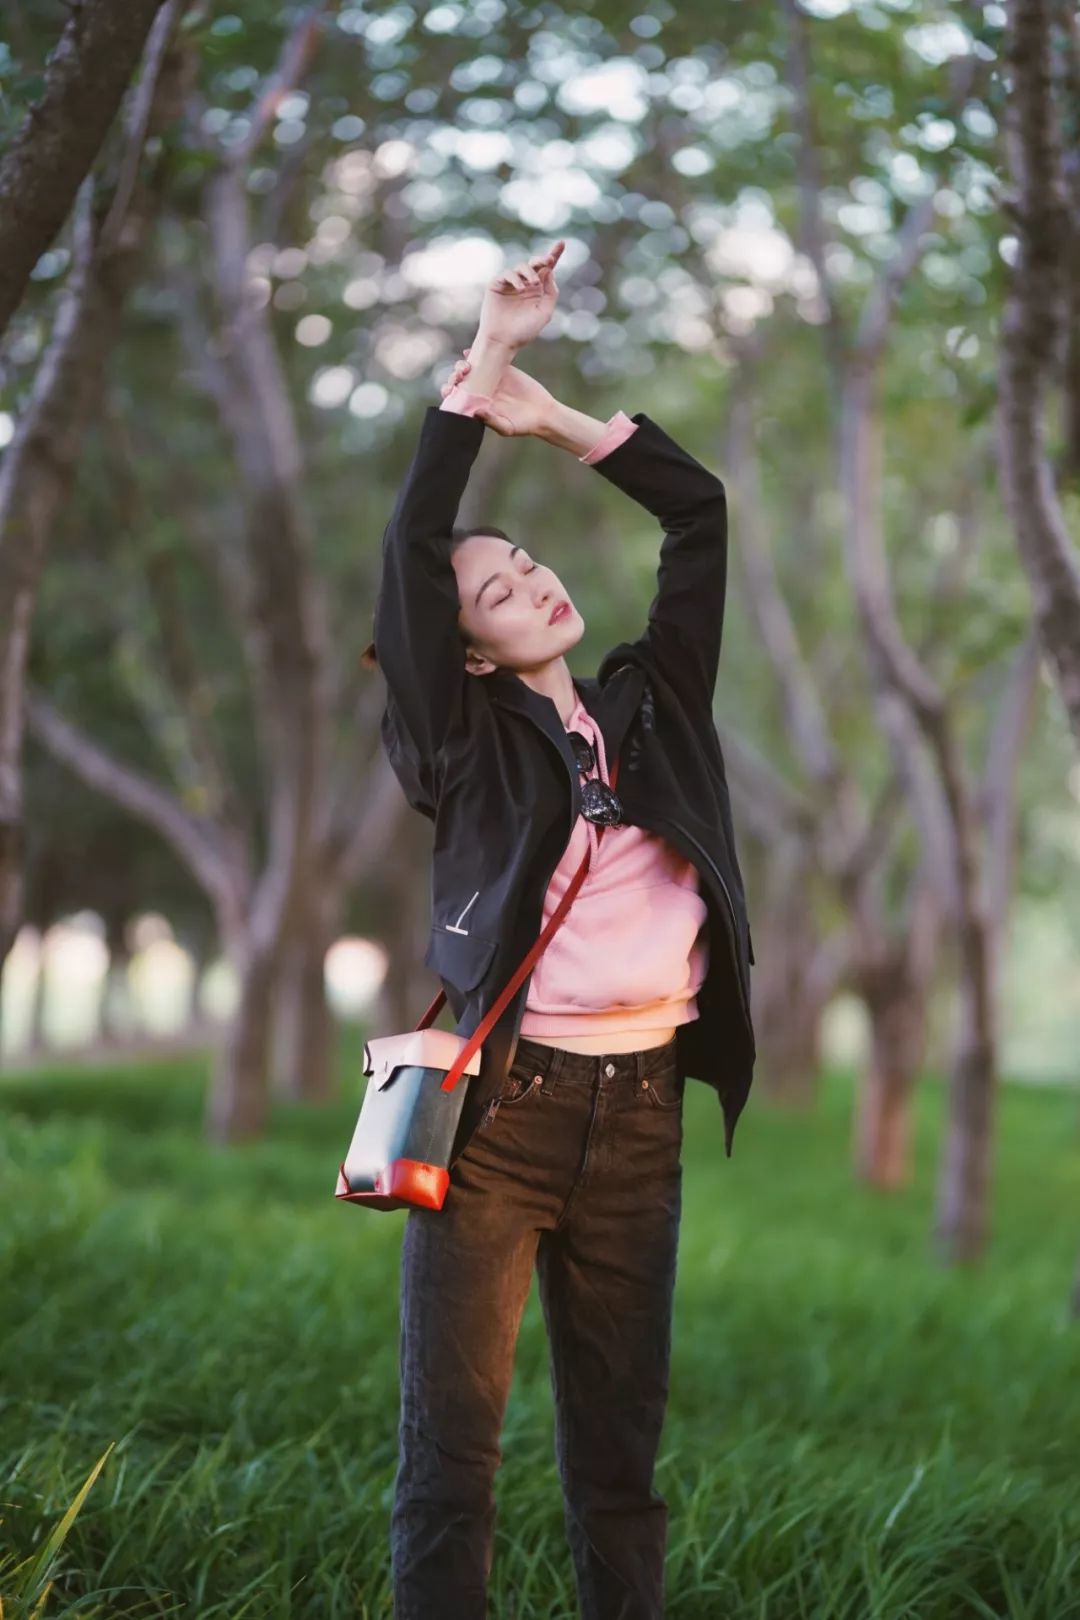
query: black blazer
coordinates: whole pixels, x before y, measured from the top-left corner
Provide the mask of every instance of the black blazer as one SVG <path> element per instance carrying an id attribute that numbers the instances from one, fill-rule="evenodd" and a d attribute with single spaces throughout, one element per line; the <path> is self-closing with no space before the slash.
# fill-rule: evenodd
<path id="1" fill-rule="evenodd" d="M 431 933 L 424 961 L 440 976 L 459 1034 L 471 1034 L 540 934 L 544 896 L 581 808 L 578 770 L 556 705 L 505 669 L 481 677 L 467 673 L 458 625 L 459 593 L 449 550 L 450 532 L 486 427 L 483 421 L 429 406 L 423 419 L 420 440 L 384 534 L 373 643 L 388 686 L 381 738 L 410 805 L 435 822 Z M 659 833 L 697 866 L 709 916 L 709 965 L 695 1021 L 676 1028 L 681 1073 L 714 1087 L 724 1113 L 726 1154 L 751 1085 L 756 1050 L 750 1010 L 751 940 L 721 748 L 712 713 L 726 593 L 727 513 L 724 485 L 641 411 L 632 436 L 590 467 L 654 515 L 663 527 L 656 591 L 642 635 L 610 649 L 594 677 L 573 676 L 575 686 L 602 733 L 609 765 L 620 757 L 617 789 L 628 821 Z M 460 1155 L 513 1062 L 530 980 L 527 976 L 483 1044 L 480 1074 L 470 1078 L 450 1163 Z"/>

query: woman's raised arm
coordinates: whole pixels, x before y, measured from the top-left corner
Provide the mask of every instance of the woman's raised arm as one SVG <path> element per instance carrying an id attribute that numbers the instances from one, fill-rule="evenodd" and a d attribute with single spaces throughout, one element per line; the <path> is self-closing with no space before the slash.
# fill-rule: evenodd
<path id="1" fill-rule="evenodd" d="M 430 770 L 461 713 L 466 676 L 463 644 L 458 628 L 460 608 L 456 576 L 450 556 L 451 533 L 467 480 L 483 437 L 484 411 L 473 408 L 457 411 L 430 406 L 425 413 L 418 445 L 383 537 L 381 578 L 374 616 L 374 639 L 363 656 L 369 665 L 375 661 L 384 674 L 401 746 Z M 558 292 L 552 272 L 565 244 L 560 241 L 546 254 L 496 277 L 486 289 L 475 342 L 477 375 L 480 385 L 495 392 L 515 353 L 548 323 Z"/>
<path id="2" fill-rule="evenodd" d="M 595 464 L 633 434 L 637 425 L 621 410 L 605 422 L 559 402 L 548 390 L 508 360 L 491 383 L 492 368 L 489 360 L 483 376 L 473 365 L 475 349 L 466 349 L 443 388 L 443 408 L 480 417 L 504 436 L 527 433 L 572 453 L 585 464 Z"/>

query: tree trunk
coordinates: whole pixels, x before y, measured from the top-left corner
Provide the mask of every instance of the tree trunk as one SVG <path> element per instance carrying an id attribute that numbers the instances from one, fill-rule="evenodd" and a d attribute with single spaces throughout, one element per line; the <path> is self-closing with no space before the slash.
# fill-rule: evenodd
<path id="1" fill-rule="evenodd" d="M 786 1002 L 775 1019 L 767 1017 L 762 1022 L 755 1011 L 755 1024 L 759 1029 L 758 1046 L 762 1070 L 761 1083 L 762 1094 L 768 1101 L 786 1109 L 810 1110 L 817 1104 L 822 1063 L 821 1046 L 821 1024 L 823 1008 L 804 996 Z"/>
<path id="2" fill-rule="evenodd" d="M 127 1035 L 137 1025 L 128 977 L 131 957 L 127 936 L 127 917 L 111 912 L 105 918 L 107 961 L 106 972 L 99 1001 L 98 1034 L 101 1039 L 108 1040 Z"/>
<path id="3" fill-rule="evenodd" d="M 961 953 L 965 960 L 961 971 L 959 1029 L 950 1078 L 948 1127 L 939 1180 L 935 1239 L 942 1258 L 967 1263 L 979 1257 L 989 1235 L 989 1203 L 997 1074 L 997 1039 L 992 936 L 984 915 L 970 922 L 961 941 Z"/>
<path id="4" fill-rule="evenodd" d="M 907 1185 L 911 1177 L 911 1104 L 925 1054 L 927 1011 L 925 994 L 898 965 L 893 971 L 880 974 L 879 982 L 864 992 L 870 1030 L 870 1062 L 859 1093 L 855 1125 L 855 1173 L 864 1182 L 889 1190 Z"/>
<path id="5" fill-rule="evenodd" d="M 248 583 L 245 641 L 267 783 L 267 850 L 249 916 L 240 1005 L 215 1078 L 207 1119 L 211 1136 L 233 1138 L 251 1134 L 266 1121 L 270 1088 L 274 998 L 280 986 L 291 933 L 303 915 L 308 887 L 320 887 L 318 851 L 329 772 L 333 664 L 325 600 L 315 568 L 310 526 L 303 499 L 303 471 L 299 434 L 268 314 L 250 300 L 248 257 L 251 238 L 245 168 L 233 153 L 207 185 L 205 201 L 216 293 L 226 337 L 205 373 L 231 443 L 245 503 L 244 535 L 236 550 Z M 311 32 L 308 18 L 292 38 L 302 46 Z"/>
<path id="6" fill-rule="evenodd" d="M 1046 452 L 1049 393 L 1056 384 L 1069 307 L 1067 290 L 1075 273 L 1069 259 L 1074 242 L 1063 175 L 1061 118 L 1072 117 L 1063 103 L 1060 115 L 1053 92 L 1053 43 L 1051 11 L 1044 0 L 1028 0 L 1007 7 L 1007 65 L 1011 81 L 1005 108 L 1006 148 L 1016 192 L 1014 215 L 1020 252 L 1011 274 L 1002 317 L 998 379 L 998 420 L 1002 495 L 1016 536 L 1018 553 L 1030 584 L 1040 638 L 1075 739 L 1080 740 L 1080 565 Z"/>
<path id="7" fill-rule="evenodd" d="M 411 1031 L 440 988 L 440 980 L 423 962 L 430 926 L 430 885 L 422 881 L 430 858 L 431 826 L 413 812 L 403 818 L 393 845 L 386 851 L 385 874 L 379 891 L 385 898 L 379 910 L 384 919 L 379 938 L 388 955 L 387 971 L 378 998 L 373 1023 L 378 1032 L 395 1033 Z"/>
<path id="8" fill-rule="evenodd" d="M 388 954 L 387 971 L 379 994 L 374 1022 L 379 1032 L 402 1033 L 413 1029 L 427 1006 L 441 988 L 438 979 L 425 967 L 418 968 L 416 951 L 417 931 L 406 909 L 391 911 L 381 940 Z M 420 981 L 420 972 L 424 974 L 424 985 Z"/>
<path id="9" fill-rule="evenodd" d="M 331 908 L 336 914 L 339 908 L 309 904 L 307 914 L 291 935 L 286 949 L 278 997 L 273 1060 L 273 1087 L 276 1094 L 318 1103 L 332 1100 L 336 1093 L 337 1024 L 326 994 L 325 967 L 327 952 L 340 931 L 340 918 L 326 915 Z"/>
<path id="10" fill-rule="evenodd" d="M 947 1138 L 935 1236 L 944 1259 L 970 1261 L 978 1258 L 989 1235 L 988 1218 L 995 1085 L 992 1050 L 976 1041 L 960 1056 L 953 1070 Z"/>
<path id="11" fill-rule="evenodd" d="M 206 955 L 188 946 L 193 962 L 193 970 L 190 983 L 185 1023 L 189 1029 L 198 1030 L 210 1027 L 212 1020 L 202 1004 L 202 999 L 205 980 L 210 965 Z"/>
<path id="12" fill-rule="evenodd" d="M 251 955 L 240 968 L 240 997 L 226 1037 L 216 1052 L 213 1076 L 207 1095 L 205 1123 L 207 1138 L 218 1143 L 242 1141 L 263 1135 L 270 1111 L 267 1081 L 274 997 L 279 976 L 279 965 L 270 952 Z"/>
<path id="13" fill-rule="evenodd" d="M 31 995 L 30 1013 L 27 1028 L 26 1055 L 43 1054 L 47 1051 L 49 1044 L 45 1023 L 45 1015 L 47 980 L 47 930 L 43 927 L 40 934 L 36 969 Z"/>
<path id="14" fill-rule="evenodd" d="M 815 969 L 818 940 L 807 901 L 798 892 L 793 904 L 791 890 L 781 902 L 768 910 L 753 986 L 754 1023 L 758 1032 L 762 1095 L 771 1102 L 784 1107 L 809 1109 L 817 1102 L 821 1067 L 821 1023 L 827 996 L 821 994 L 820 978 Z"/>

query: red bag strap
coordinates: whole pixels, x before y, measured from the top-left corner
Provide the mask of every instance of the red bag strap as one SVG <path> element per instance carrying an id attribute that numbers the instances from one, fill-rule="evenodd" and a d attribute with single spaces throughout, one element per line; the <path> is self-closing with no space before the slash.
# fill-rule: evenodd
<path id="1" fill-rule="evenodd" d="M 590 867 L 592 851 L 590 846 L 556 909 L 539 936 L 505 987 L 461 1050 L 441 1085 L 441 1089 L 451 1091 L 458 1082 L 471 1056 L 491 1031 L 513 994 L 539 958 L 562 922 Z M 445 990 L 441 989 L 416 1026 L 417 1030 L 429 1027 L 446 1001 Z M 609 774 L 609 785 L 614 788 L 618 778 L 619 762 L 617 758 Z M 606 828 L 602 823 L 597 830 L 597 848 Z"/>

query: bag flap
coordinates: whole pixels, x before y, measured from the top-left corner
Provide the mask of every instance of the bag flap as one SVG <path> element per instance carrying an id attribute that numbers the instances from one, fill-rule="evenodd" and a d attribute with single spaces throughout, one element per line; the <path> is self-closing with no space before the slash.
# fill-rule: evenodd
<path id="1" fill-rule="evenodd" d="M 429 1027 L 401 1034 L 370 1039 L 365 1043 L 363 1074 L 372 1076 L 374 1085 L 382 1088 L 387 1082 L 398 1067 L 428 1067 L 449 1071 L 466 1042 L 466 1038 L 451 1031 Z M 463 1072 L 470 1075 L 480 1074 L 482 1043 L 472 1054 Z"/>

